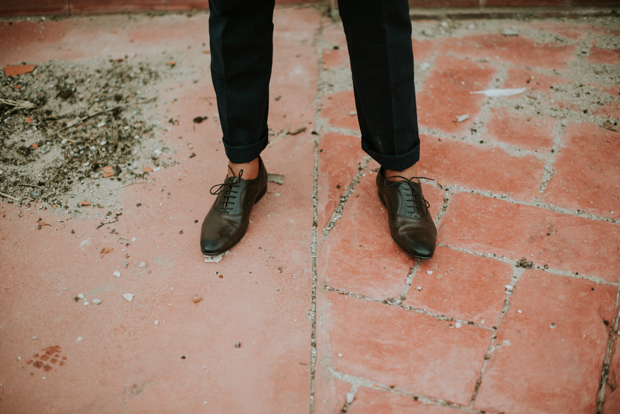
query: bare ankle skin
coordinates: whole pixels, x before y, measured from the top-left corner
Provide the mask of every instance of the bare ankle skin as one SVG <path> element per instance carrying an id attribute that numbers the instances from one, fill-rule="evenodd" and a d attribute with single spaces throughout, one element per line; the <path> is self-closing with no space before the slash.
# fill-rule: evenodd
<path id="1" fill-rule="evenodd" d="M 390 170 L 386 169 L 385 172 L 385 177 L 388 178 L 396 176 L 404 177 L 408 179 L 410 179 L 418 176 L 417 169 L 417 164 L 414 164 L 414 165 L 402 171 Z M 415 182 L 419 182 L 418 178 L 413 180 Z"/>
<path id="2" fill-rule="evenodd" d="M 243 170 L 242 179 L 247 180 L 251 180 L 256 178 L 258 174 L 259 170 L 259 162 L 257 158 L 247 163 L 233 163 L 229 161 L 228 166 L 230 167 L 228 170 L 228 177 L 232 177 L 233 172 L 235 176 L 238 176 L 240 171 Z"/>

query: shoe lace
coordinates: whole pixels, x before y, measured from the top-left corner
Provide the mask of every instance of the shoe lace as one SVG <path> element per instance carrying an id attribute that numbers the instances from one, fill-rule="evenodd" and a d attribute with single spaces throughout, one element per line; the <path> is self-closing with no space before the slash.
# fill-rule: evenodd
<path id="1" fill-rule="evenodd" d="M 411 210 L 412 215 L 418 213 L 418 207 L 421 207 L 420 202 L 426 209 L 430 209 L 430 204 L 425 198 L 421 192 L 414 184 L 414 179 L 424 179 L 434 181 L 434 179 L 426 177 L 415 177 L 407 178 L 403 176 L 392 176 L 385 178 L 384 184 L 389 185 L 393 185 L 397 183 L 405 182 L 410 191 L 406 193 L 405 202 L 407 207 Z M 424 209 L 420 209 L 419 214 L 423 215 L 425 214 Z M 394 178 L 399 178 L 402 180 L 391 180 Z"/>
<path id="2" fill-rule="evenodd" d="M 243 174 L 243 170 L 240 170 L 238 176 L 234 176 L 234 172 L 229 165 L 232 175 L 233 173 L 232 177 L 227 177 L 225 183 L 217 184 L 211 187 L 210 192 L 213 195 L 217 195 L 222 194 L 223 201 L 222 202 L 222 206 L 220 209 L 223 213 L 233 209 L 232 206 L 236 203 L 233 201 L 237 196 L 238 191 L 235 191 L 235 188 L 239 186 Z"/>

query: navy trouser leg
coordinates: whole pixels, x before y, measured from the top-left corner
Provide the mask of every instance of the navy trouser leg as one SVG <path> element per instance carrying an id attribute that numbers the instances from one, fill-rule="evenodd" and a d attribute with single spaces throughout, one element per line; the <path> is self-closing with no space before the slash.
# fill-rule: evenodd
<path id="1" fill-rule="evenodd" d="M 268 143 L 268 128 L 267 124 L 269 96 L 269 84 L 272 68 L 273 46 L 273 12 L 275 0 L 209 0 L 210 13 L 209 22 L 212 79 L 217 98 L 218 110 L 223 133 L 223 141 L 228 159 L 234 163 L 245 163 L 257 158 Z"/>
<path id="2" fill-rule="evenodd" d="M 414 74 L 410 16 L 407 0 L 339 0 L 339 11 L 342 19 L 348 46 L 353 77 L 353 82 L 357 113 L 362 135 L 362 148 L 386 169 L 401 171 L 413 165 L 419 160 L 420 150 L 414 84 Z"/>
<path id="3" fill-rule="evenodd" d="M 338 0 L 349 49 L 357 111 L 362 135 L 362 148 L 385 168 L 402 171 L 419 161 L 419 142 L 413 74 L 413 57 L 411 39 L 411 25 L 407 0 Z M 227 156 L 234 163 L 247 162 L 257 157 L 268 143 L 268 129 L 267 125 L 269 82 L 271 74 L 273 50 L 273 14 L 274 0 L 210 0 L 211 67 Z"/>

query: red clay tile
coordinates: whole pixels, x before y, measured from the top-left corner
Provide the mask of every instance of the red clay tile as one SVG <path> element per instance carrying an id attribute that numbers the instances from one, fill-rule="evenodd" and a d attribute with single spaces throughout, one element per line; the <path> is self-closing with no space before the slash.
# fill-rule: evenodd
<path id="1" fill-rule="evenodd" d="M 505 286 L 510 283 L 512 269 L 510 265 L 491 259 L 485 258 L 443 247 L 438 247 L 433 259 L 422 261 L 414 276 L 404 304 L 420 309 L 492 327 L 497 323 L 505 300 Z"/>
<path id="2" fill-rule="evenodd" d="M 451 53 L 458 56 L 467 57 L 471 59 L 476 58 L 488 59 L 492 62 L 499 62 L 510 63 L 518 66 L 539 67 L 548 69 L 567 70 L 568 64 L 573 58 L 574 45 L 565 45 L 561 46 L 553 43 L 539 44 L 534 39 L 524 36 L 509 37 L 498 34 L 477 34 L 460 38 L 444 39 L 438 47 L 438 53 Z"/>
<path id="3" fill-rule="evenodd" d="M 323 107 L 320 115 L 332 126 L 358 132 L 360 131 L 358 120 L 356 113 L 354 94 L 352 90 L 345 90 L 323 97 Z"/>
<path id="4" fill-rule="evenodd" d="M 496 254 L 514 259 L 524 258 L 541 266 L 546 264 L 553 269 L 575 272 L 601 278 L 616 283 L 620 269 L 618 261 L 620 254 L 620 246 L 617 242 L 620 237 L 620 229 L 616 224 L 583 218 L 539 208 L 466 193 L 457 193 L 451 200 L 447 211 L 440 222 L 438 242 L 475 251 Z"/>
<path id="5" fill-rule="evenodd" d="M 486 0 L 486 6 L 489 7 L 561 7 L 565 6 L 565 0 Z"/>
<path id="6" fill-rule="evenodd" d="M 613 64 L 617 65 L 620 64 L 620 49 L 605 49 L 594 46 L 592 46 L 588 59 L 588 63 L 593 64 Z"/>
<path id="7" fill-rule="evenodd" d="M 31 65 L 9 65 L 4 68 L 5 77 L 6 76 L 13 77 L 25 74 L 30 73 L 36 68 L 36 65 L 29 64 Z M 18 86 L 20 85 L 15 85 Z"/>
<path id="8" fill-rule="evenodd" d="M 361 150 L 361 139 L 357 137 L 330 132 L 321 137 L 319 145 L 319 229 L 325 228 L 346 189 L 358 172 L 365 153 Z"/>
<path id="9" fill-rule="evenodd" d="M 480 190 L 487 190 L 500 194 L 506 193 L 517 199 L 533 200 L 536 192 L 542 180 L 544 161 L 530 155 L 520 157 L 512 156 L 502 149 L 498 148 L 466 143 L 455 139 L 444 139 L 423 135 L 421 147 L 422 156 L 419 165 L 420 174 L 428 177 L 445 180 L 448 184 L 457 184 Z"/>
<path id="10" fill-rule="evenodd" d="M 417 94 L 418 119 L 420 126 L 436 129 L 455 134 L 462 134 L 469 130 L 473 122 L 477 119 L 486 98 L 482 95 L 472 95 L 468 92 L 486 89 L 496 73 L 496 69 L 491 65 L 440 55 L 435 59 L 432 71 L 425 80 L 421 89 Z M 456 118 L 464 114 L 468 114 L 470 118 L 464 122 L 456 123 Z"/>
<path id="11" fill-rule="evenodd" d="M 69 4 L 67 0 L 25 0 L 20 1 L 16 0 L 4 0 L 0 6 L 0 17 L 4 17 L 28 15 L 32 16 L 54 14 L 69 14 Z"/>
<path id="12" fill-rule="evenodd" d="M 486 128 L 483 136 L 484 140 L 488 140 L 501 142 L 513 145 L 526 150 L 539 149 L 550 150 L 553 146 L 554 137 L 553 130 L 557 122 L 554 118 L 520 113 L 511 109 L 503 107 L 504 108 L 492 108 L 488 119 L 486 123 Z"/>
<path id="13" fill-rule="evenodd" d="M 430 58 L 437 44 L 437 40 L 427 40 L 419 41 L 421 40 L 412 39 L 412 45 L 414 56 L 414 60 L 416 63 L 420 63 Z"/>
<path id="14" fill-rule="evenodd" d="M 620 388 L 618 387 L 620 384 L 620 341 L 617 334 L 616 335 L 609 368 L 608 380 L 607 378 L 605 389 L 604 402 L 602 409 L 602 414 L 614 414 L 620 412 Z"/>
<path id="15" fill-rule="evenodd" d="M 387 220 L 387 214 L 377 195 L 375 180 L 375 173 L 366 173 L 359 183 L 344 209 L 343 217 L 338 220 L 325 241 L 321 241 L 319 245 L 318 270 L 320 283 L 326 282 L 330 287 L 342 289 L 380 299 L 398 297 L 405 285 L 405 278 L 416 261 L 401 250 L 391 238 Z M 431 214 L 436 215 L 443 201 L 443 192 L 432 186 L 423 184 L 423 191 L 431 206 Z"/>
<path id="16" fill-rule="evenodd" d="M 530 69 L 522 68 L 509 68 L 507 79 L 504 83 L 503 88 L 517 88 L 526 87 L 527 91 L 526 94 L 531 94 L 532 89 L 533 90 L 548 97 L 553 97 L 553 85 L 564 85 L 570 83 L 570 79 L 564 77 L 541 74 Z M 513 98 L 521 97 L 521 95 L 507 98 Z"/>
<path id="17" fill-rule="evenodd" d="M 557 276 L 541 271 L 527 270 L 517 284 L 511 299 L 511 305 L 497 333 L 496 344 L 501 347 L 494 350 L 485 371 L 474 408 L 494 412 L 506 412 L 541 413 L 545 412 L 570 413 L 595 412 L 598 391 L 606 352 L 609 329 L 604 322 L 610 323 L 614 315 L 614 307 L 617 287 L 597 284 L 586 280 Z"/>
<path id="18" fill-rule="evenodd" d="M 348 392 L 350 392 L 352 385 L 330 375 L 319 360 L 316 370 L 315 379 L 315 413 L 334 414 L 340 414 L 345 404 Z M 320 346 L 324 345 L 322 342 Z"/>
<path id="19" fill-rule="evenodd" d="M 336 370 L 412 391 L 462 404 L 469 403 L 492 335 L 491 331 L 467 325 L 460 328 L 450 327 L 452 322 L 438 321 L 433 317 L 379 303 L 354 298 L 330 292 L 327 297 L 331 303 L 322 327 L 329 330 L 332 359 Z"/>
<path id="20" fill-rule="evenodd" d="M 566 128 L 566 133 L 563 138 L 565 145 L 558 153 L 554 165 L 554 174 L 546 188 L 542 199 L 546 202 L 574 210 L 580 209 L 590 213 L 612 218 L 620 219 L 620 165 L 618 161 L 618 153 L 620 149 L 620 140 L 617 132 L 605 130 L 594 124 L 583 123 L 579 124 L 571 123 Z"/>
<path id="21" fill-rule="evenodd" d="M 165 10 L 166 2 L 165 0 L 132 0 L 128 1 L 124 0 L 99 0 L 95 2 L 88 0 L 71 0 L 71 13 L 76 13 L 80 14 L 85 13 L 99 13 L 114 12 L 114 13 L 130 11 L 146 11 Z"/>
<path id="22" fill-rule="evenodd" d="M 412 398 L 391 392 L 382 391 L 365 387 L 360 387 L 357 392 L 354 400 L 347 410 L 347 414 L 385 414 L 389 413 L 410 414 L 455 414 L 459 411 L 448 407 L 423 403 Z"/>
<path id="23" fill-rule="evenodd" d="M 322 69 L 331 69 L 344 66 L 348 64 L 349 60 L 348 50 L 336 49 L 323 49 L 322 56 Z"/>
<path id="24" fill-rule="evenodd" d="M 170 11 L 179 10 L 208 10 L 208 0 L 166 0 L 166 10 Z"/>
<path id="25" fill-rule="evenodd" d="M 409 6 L 412 7 L 461 7 L 479 7 L 479 0 L 409 0 Z"/>

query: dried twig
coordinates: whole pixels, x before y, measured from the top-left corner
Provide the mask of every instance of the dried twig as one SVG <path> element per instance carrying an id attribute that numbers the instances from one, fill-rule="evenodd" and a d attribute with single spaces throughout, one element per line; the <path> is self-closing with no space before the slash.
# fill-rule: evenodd
<path id="1" fill-rule="evenodd" d="M 1 196 L 11 199 L 15 201 L 19 201 L 20 200 L 12 196 L 5 194 L 1 192 L 0 191 L 0 196 Z"/>
<path id="2" fill-rule="evenodd" d="M 105 113 L 112 111 L 118 108 L 134 105 L 144 104 L 149 103 L 157 99 L 156 98 L 152 98 L 146 101 L 138 102 L 134 102 L 125 104 L 117 105 L 113 107 L 105 109 L 75 120 L 70 122 L 64 127 L 56 131 L 52 136 L 56 135 L 62 131 L 66 129 L 70 128 L 77 124 L 85 121 L 86 120 L 99 115 Z"/>

